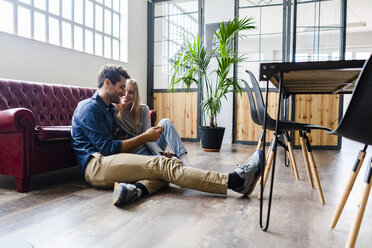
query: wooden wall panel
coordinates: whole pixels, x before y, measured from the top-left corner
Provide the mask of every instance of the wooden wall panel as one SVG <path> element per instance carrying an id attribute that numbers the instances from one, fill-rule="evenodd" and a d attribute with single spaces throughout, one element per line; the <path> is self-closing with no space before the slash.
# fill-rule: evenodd
<path id="1" fill-rule="evenodd" d="M 159 121 L 164 118 L 170 118 L 170 105 L 169 101 L 170 95 L 167 93 L 154 93 L 153 100 L 154 101 L 153 103 L 154 109 L 157 113 L 157 119 L 156 123 L 157 125 Z"/>
<path id="2" fill-rule="evenodd" d="M 171 93 L 167 92 L 158 92 L 154 94 L 154 108 L 157 112 L 159 122 L 162 118 L 167 118 L 171 119 L 182 138 L 197 138 L 197 92 L 192 92 L 188 93 L 182 92 Z M 337 128 L 339 120 L 339 95 L 297 95 L 295 98 L 295 108 L 294 117 L 296 121 L 321 125 L 333 129 Z M 261 127 L 257 125 L 251 120 L 249 104 L 247 94 L 243 92 L 242 96 L 237 93 L 237 127 L 236 140 L 241 141 L 257 141 L 261 132 Z M 323 146 L 337 146 L 338 142 L 337 136 L 328 134 L 324 131 L 319 131 L 313 130 L 309 136 L 312 145 Z M 270 115 L 276 118 L 277 92 L 269 92 L 269 103 L 268 110 Z M 299 145 L 298 133 L 295 133 L 295 145 Z M 272 131 L 267 134 L 266 140 L 270 142 Z"/>
<path id="3" fill-rule="evenodd" d="M 329 128 L 333 130 L 337 128 L 339 121 L 339 113 L 340 95 L 329 95 L 319 94 L 317 95 L 314 94 L 310 95 L 295 95 L 295 111 L 294 115 L 295 121 L 314 124 L 323 126 Z M 309 134 L 309 138 L 312 145 L 319 146 L 337 146 L 338 142 L 338 136 L 329 134 L 325 131 L 314 130 Z M 295 134 L 295 145 L 300 145 L 298 131 Z"/>
<path id="4" fill-rule="evenodd" d="M 301 122 L 315 124 L 330 128 L 333 130 L 337 128 L 339 121 L 339 109 L 340 95 L 329 95 L 319 94 L 317 95 L 296 95 L 295 100 L 294 120 Z M 251 120 L 249 100 L 246 93 L 243 93 L 243 95 L 237 94 L 237 129 L 236 140 L 241 141 L 257 141 L 261 132 L 261 127 L 257 125 Z M 312 145 L 317 146 L 338 146 L 338 136 L 329 134 L 325 131 L 314 130 L 309 134 L 309 138 Z M 269 100 L 268 111 L 272 118 L 276 118 L 277 93 L 271 92 L 269 94 Z M 294 143 L 296 146 L 300 145 L 298 132 L 295 132 Z M 270 132 L 266 137 L 267 142 L 271 138 L 272 132 Z"/>
<path id="5" fill-rule="evenodd" d="M 173 93 L 167 92 L 155 92 L 154 95 L 154 109 L 157 113 L 157 122 L 164 118 L 169 118 L 173 123 L 179 134 L 181 138 L 197 138 L 197 92 L 177 92 Z"/>
<path id="6" fill-rule="evenodd" d="M 236 109 L 237 113 L 237 129 L 236 140 L 241 141 L 258 141 L 262 128 L 261 126 L 257 125 L 252 121 L 250 111 L 250 107 L 248 98 L 247 93 L 243 92 L 242 96 L 239 94 L 237 94 L 237 105 Z M 276 114 L 276 110 L 275 106 L 277 105 L 277 99 L 278 93 L 274 92 L 269 92 L 269 96 L 268 99 L 269 103 L 268 108 L 268 112 L 273 118 Z M 269 131 L 266 136 L 266 141 L 269 143 L 273 132 Z M 263 96 L 265 100 L 265 92 Z"/>

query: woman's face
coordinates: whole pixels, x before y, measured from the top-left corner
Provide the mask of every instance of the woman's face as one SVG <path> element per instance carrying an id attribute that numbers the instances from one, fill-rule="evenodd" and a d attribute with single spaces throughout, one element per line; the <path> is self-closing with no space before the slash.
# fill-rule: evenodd
<path id="1" fill-rule="evenodd" d="M 131 84 L 127 84 L 126 87 L 125 92 L 126 92 L 125 96 L 121 97 L 121 103 L 128 107 L 131 106 L 135 99 L 135 90 L 133 85 Z"/>

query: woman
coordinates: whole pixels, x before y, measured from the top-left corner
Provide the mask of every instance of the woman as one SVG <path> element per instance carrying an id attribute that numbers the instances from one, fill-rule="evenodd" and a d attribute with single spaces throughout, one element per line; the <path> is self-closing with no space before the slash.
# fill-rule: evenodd
<path id="1" fill-rule="evenodd" d="M 117 117 L 117 125 L 119 129 L 119 133 L 126 138 L 132 138 L 144 132 L 151 127 L 149 111 L 149 107 L 144 104 L 140 104 L 140 99 L 137 82 L 133 79 L 128 79 L 126 86 L 126 95 L 122 97 L 119 105 Z M 182 161 L 184 165 L 192 167 L 187 157 L 187 151 L 183 145 L 181 140 L 175 128 L 169 119 L 163 119 L 157 124 L 163 127 L 164 130 L 157 142 L 149 142 L 133 150 L 132 153 L 144 155 L 163 155 L 171 158 L 173 154 Z M 168 152 L 164 152 L 168 144 L 175 154 Z"/>

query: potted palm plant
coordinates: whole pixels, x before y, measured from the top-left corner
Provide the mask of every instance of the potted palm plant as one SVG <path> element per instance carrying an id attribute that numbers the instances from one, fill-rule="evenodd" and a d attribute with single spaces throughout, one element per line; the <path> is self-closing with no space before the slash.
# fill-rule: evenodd
<path id="1" fill-rule="evenodd" d="M 221 102 L 222 98 L 227 99 L 227 93 L 232 92 L 243 92 L 236 77 L 235 79 L 231 72 L 233 68 L 234 64 L 244 61 L 245 57 L 237 55 L 233 45 L 235 35 L 242 37 L 239 32 L 247 30 L 254 29 L 252 18 L 244 18 L 242 19 L 234 19 L 227 22 L 222 22 L 218 24 L 218 29 L 214 33 L 218 41 L 216 48 L 208 52 L 205 46 L 201 41 L 198 35 L 190 37 L 183 36 L 186 49 L 179 53 L 173 64 L 170 86 L 171 91 L 174 91 L 175 86 L 181 83 L 185 83 L 189 92 L 192 84 L 196 84 L 201 93 L 201 109 L 204 115 L 209 117 L 209 126 L 204 126 L 200 127 L 200 133 L 202 148 L 206 151 L 219 151 L 221 146 L 225 128 L 217 126 L 217 117 L 221 109 Z M 217 69 L 210 70 L 210 64 L 214 57 L 217 63 Z"/>

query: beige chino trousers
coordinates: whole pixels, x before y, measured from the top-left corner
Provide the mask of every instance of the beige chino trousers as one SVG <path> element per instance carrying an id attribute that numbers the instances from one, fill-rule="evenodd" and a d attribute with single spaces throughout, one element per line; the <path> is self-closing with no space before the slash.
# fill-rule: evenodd
<path id="1" fill-rule="evenodd" d="M 117 182 L 133 183 L 138 182 L 144 185 L 150 194 L 156 192 L 169 183 L 172 183 L 182 187 L 188 188 L 211 193 L 222 194 L 227 194 L 228 174 L 211 171 L 207 171 L 194 168 L 184 167 L 182 163 L 179 159 L 174 159 L 162 157 L 136 155 L 138 154 L 121 153 L 104 157 L 101 153 L 94 153 L 89 161 L 85 170 L 85 180 L 95 187 L 111 187 Z"/>

